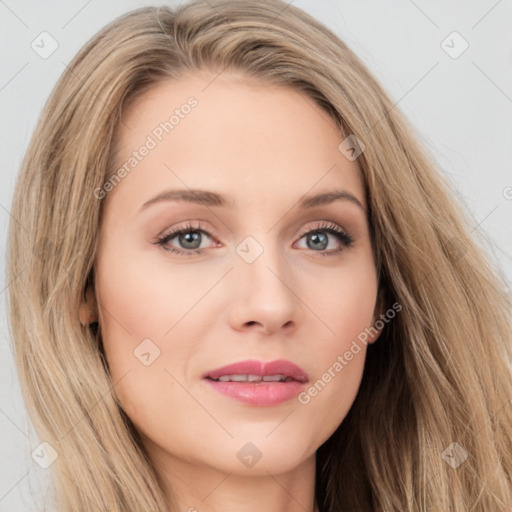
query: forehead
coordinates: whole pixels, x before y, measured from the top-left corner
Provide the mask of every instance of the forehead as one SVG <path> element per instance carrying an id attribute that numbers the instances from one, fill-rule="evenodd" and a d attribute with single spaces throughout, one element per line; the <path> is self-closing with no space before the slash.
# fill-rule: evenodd
<path id="1" fill-rule="evenodd" d="M 347 159 L 339 149 L 343 137 L 335 121 L 308 96 L 290 87 L 265 83 L 233 72 L 225 72 L 217 76 L 205 73 L 189 74 L 179 79 L 167 80 L 154 85 L 134 100 L 123 113 L 123 122 L 118 126 L 113 154 L 112 172 L 124 167 L 128 176 L 122 186 L 144 194 L 146 198 L 167 188 L 191 188 L 226 191 L 225 196 L 233 198 L 232 207 L 240 206 L 241 199 L 250 200 L 253 195 L 265 200 L 287 194 L 301 196 L 316 188 L 324 190 L 342 186 L 357 196 L 361 203 L 365 204 L 363 184 L 357 163 Z"/>

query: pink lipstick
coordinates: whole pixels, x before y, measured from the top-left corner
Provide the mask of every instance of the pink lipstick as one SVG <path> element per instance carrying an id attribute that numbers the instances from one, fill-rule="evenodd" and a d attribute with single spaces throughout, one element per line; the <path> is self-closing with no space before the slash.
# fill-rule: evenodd
<path id="1" fill-rule="evenodd" d="M 255 360 L 246 360 L 209 371 L 203 375 L 203 379 L 219 393 L 249 404 L 259 406 L 270 406 L 282 403 L 295 397 L 302 391 L 309 380 L 307 374 L 301 368 L 287 360 L 277 360 L 266 362 Z"/>

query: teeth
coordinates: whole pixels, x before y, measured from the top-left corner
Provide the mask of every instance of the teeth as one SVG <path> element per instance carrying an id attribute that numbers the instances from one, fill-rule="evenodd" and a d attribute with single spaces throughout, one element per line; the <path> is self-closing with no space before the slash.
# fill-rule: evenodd
<path id="1" fill-rule="evenodd" d="M 276 375 L 263 376 L 263 381 L 278 381 L 283 380 L 283 381 L 287 378 L 283 375 L 280 374 Z"/>
<path id="2" fill-rule="evenodd" d="M 217 380 L 224 382 L 234 381 L 235 382 L 258 382 L 263 381 L 267 382 L 288 381 L 293 380 L 291 377 L 286 377 L 282 374 L 272 375 L 262 377 L 258 375 L 249 375 L 245 374 L 243 375 L 226 375 L 220 376 Z"/>

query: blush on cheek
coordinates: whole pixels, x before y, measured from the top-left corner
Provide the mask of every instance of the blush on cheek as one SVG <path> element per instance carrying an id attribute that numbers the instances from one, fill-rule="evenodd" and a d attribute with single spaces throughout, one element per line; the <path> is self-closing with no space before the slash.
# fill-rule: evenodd
<path id="1" fill-rule="evenodd" d="M 373 324 L 375 305 L 374 295 L 365 289 L 361 289 L 359 294 L 352 294 L 348 297 L 340 298 L 338 311 L 335 317 L 336 321 L 332 328 L 336 335 L 334 341 L 330 343 L 331 349 L 339 355 L 350 349 L 354 341 L 362 347 L 367 346 L 361 341 L 364 337 L 364 333 L 368 333 Z"/>

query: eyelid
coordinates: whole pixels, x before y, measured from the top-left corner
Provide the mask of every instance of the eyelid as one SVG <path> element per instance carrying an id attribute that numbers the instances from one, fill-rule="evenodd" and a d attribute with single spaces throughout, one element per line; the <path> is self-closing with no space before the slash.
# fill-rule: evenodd
<path id="1" fill-rule="evenodd" d="M 157 243 L 162 240 L 165 239 L 173 238 L 183 232 L 187 232 L 191 231 L 196 232 L 200 232 L 206 235 L 213 240 L 217 239 L 212 235 L 211 235 L 210 231 L 201 224 L 200 221 L 197 221 L 197 225 L 190 221 L 185 221 L 185 225 L 179 225 L 176 227 L 164 230 L 161 234 L 156 237 L 156 241 L 153 243 Z"/>

